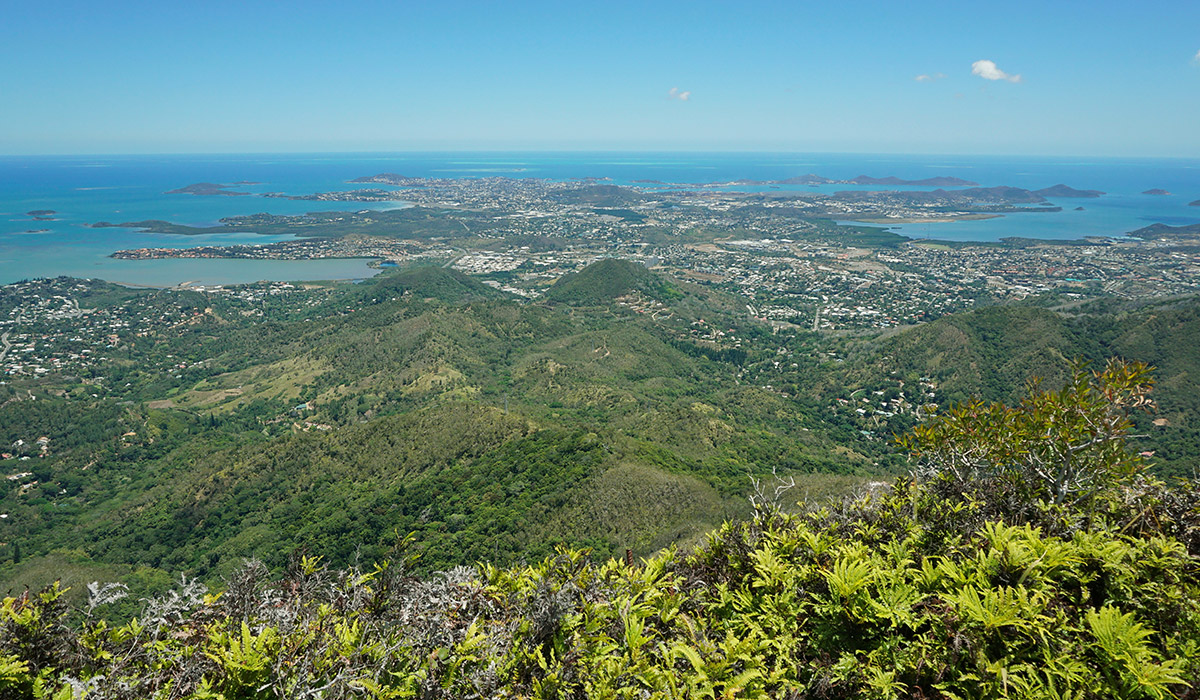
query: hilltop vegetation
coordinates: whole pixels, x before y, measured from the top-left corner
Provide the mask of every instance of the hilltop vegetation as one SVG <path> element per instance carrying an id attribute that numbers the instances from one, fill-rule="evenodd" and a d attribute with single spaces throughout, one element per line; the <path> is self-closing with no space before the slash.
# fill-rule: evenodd
<path id="1" fill-rule="evenodd" d="M 531 565 L 460 567 L 423 579 L 411 575 L 403 541 L 372 568 L 331 569 L 315 558 L 297 555 L 279 579 L 254 560 L 231 574 L 220 596 L 185 578 L 172 593 L 148 601 L 139 620 L 112 628 L 95 616 L 126 593 L 120 586 L 95 584 L 74 618 L 58 587 L 0 603 L 0 691 L 16 697 L 164 697 L 205 698 L 334 697 L 405 698 L 510 697 L 712 698 L 1076 697 L 1191 698 L 1200 676 L 1200 484 L 1166 485 L 1144 477 L 1144 465 L 1124 445 L 1130 412 L 1146 408 L 1150 382 L 1145 366 L 1112 362 L 1102 371 L 1075 370 L 1062 391 L 1034 392 L 1015 407 L 980 403 L 933 419 L 911 438 L 920 478 L 900 481 L 893 490 L 787 515 L 772 498 L 758 501 L 750 518 L 721 526 L 690 554 L 670 549 L 639 562 L 593 559 L 586 551 L 564 548 Z M 1049 482 L 1041 479 L 1046 454 L 1068 456 L 1063 467 L 1077 477 Z"/>
<path id="2" fill-rule="evenodd" d="M 659 301 L 669 301 L 682 295 L 662 278 L 649 271 L 644 265 L 636 262 L 614 258 L 606 258 L 585 268 L 580 272 L 566 275 L 557 281 L 547 292 L 545 298 L 549 301 L 582 306 L 609 304 L 621 296 L 639 292 Z"/>
<path id="3" fill-rule="evenodd" d="M 991 400 L 1013 400 L 1023 392 L 1028 377 L 1037 377 L 1053 387 L 1065 381 L 1070 360 L 1080 358 L 1099 363 L 1112 356 L 1142 361 L 1155 366 L 1160 378 L 1155 395 L 1159 410 L 1152 416 L 1138 416 L 1138 432 L 1148 435 L 1137 444 L 1153 452 L 1161 473 L 1192 475 L 1200 466 L 1200 397 L 1195 379 L 1200 376 L 1200 356 L 1193 350 L 1200 345 L 1200 305 L 1195 298 L 1148 303 L 1098 302 L 1061 312 L 1030 306 L 993 307 L 946 317 L 884 341 L 869 362 L 876 377 L 902 366 L 908 374 L 934 377 L 945 402 L 963 402 L 976 395 Z"/>
<path id="4" fill-rule="evenodd" d="M 632 188 L 603 184 L 592 184 L 555 193 L 550 196 L 551 200 L 567 204 L 583 204 L 604 207 L 620 207 L 640 203 L 650 198 L 646 195 Z"/>
<path id="5" fill-rule="evenodd" d="M 365 300 L 374 301 L 394 295 L 410 295 L 419 299 L 455 303 L 476 299 L 489 299 L 504 298 L 504 294 L 473 279 L 457 271 L 425 266 L 411 269 L 398 274 L 381 278 L 378 282 L 367 287 L 361 296 Z"/>

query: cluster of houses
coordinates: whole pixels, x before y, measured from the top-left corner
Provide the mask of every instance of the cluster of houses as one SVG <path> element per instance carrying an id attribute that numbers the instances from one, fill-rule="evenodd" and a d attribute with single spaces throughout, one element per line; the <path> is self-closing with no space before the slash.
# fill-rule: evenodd
<path id="1" fill-rule="evenodd" d="M 6 460 L 13 459 L 27 459 L 32 456 L 36 456 L 43 457 L 49 454 L 49 448 L 51 440 L 48 436 L 43 436 L 31 442 L 20 438 L 11 444 L 10 451 L 0 453 L 0 459 Z"/>

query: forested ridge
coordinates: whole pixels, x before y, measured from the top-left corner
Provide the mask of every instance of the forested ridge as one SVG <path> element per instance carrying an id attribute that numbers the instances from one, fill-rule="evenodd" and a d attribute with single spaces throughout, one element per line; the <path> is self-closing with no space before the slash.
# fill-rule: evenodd
<path id="1" fill-rule="evenodd" d="M 749 352 L 690 337 L 689 326 L 702 316 L 733 334 L 771 338 L 771 331 L 731 315 L 736 302 L 698 289 L 678 290 L 640 266 L 610 260 L 639 283 L 615 287 L 599 298 L 522 303 L 451 270 L 418 268 L 302 296 L 306 303 L 286 305 L 269 297 L 249 307 L 193 292 L 124 292 L 98 284 L 83 303 L 142 304 L 148 318 L 168 306 L 185 309 L 184 321 L 167 330 L 128 335 L 92 377 L 54 377 L 5 385 L 0 420 L 6 442 L 47 436 L 51 449 L 11 465 L 34 472 L 14 482 L 2 501 L 6 517 L 2 575 L 16 587 L 57 572 L 82 577 L 136 569 L 157 581 L 178 570 L 216 582 L 249 555 L 281 567 L 296 550 L 318 554 L 338 565 L 379 556 L 400 537 L 414 532 L 424 571 L 486 558 L 501 563 L 542 555 L 560 542 L 591 546 L 596 552 L 648 554 L 674 542 L 690 542 L 728 517 L 744 512 L 748 477 L 775 471 L 815 474 L 813 489 L 831 488 L 879 470 L 880 451 L 848 426 L 826 424 L 810 399 L 788 398 L 739 378 Z M 653 302 L 661 289 L 672 306 L 668 318 L 648 318 L 630 305 Z"/>
<path id="2" fill-rule="evenodd" d="M 1198 464 L 1194 341 L 1200 334 L 1194 299 L 1143 306 L 1107 303 L 1059 312 L 1031 305 L 995 307 L 950 317 L 889 337 L 821 335 L 747 320 L 737 299 L 661 277 L 636 264 L 607 259 L 557 283 L 540 302 L 522 302 L 443 267 L 417 268 L 387 274 L 362 285 L 342 285 L 244 304 L 197 292 L 133 291 L 96 282 L 77 293 L 85 306 L 139 308 L 148 318 L 168 308 L 185 319 L 166 330 L 126 333 L 92 377 L 53 376 L 0 386 L 0 440 L 26 442 L 27 463 L 14 451 L 10 472 L 32 474 L 8 482 L 0 573 L 9 586 L 44 583 L 53 570 L 78 576 L 140 569 L 160 583 L 179 570 L 217 582 L 249 555 L 280 567 L 296 550 L 318 554 L 337 565 L 380 555 L 400 536 L 415 533 L 426 571 L 485 558 L 500 563 L 541 555 L 558 543 L 587 545 L 600 554 L 648 554 L 672 542 L 691 542 L 723 519 L 744 514 L 750 479 L 770 473 L 797 477 L 813 495 L 904 472 L 904 457 L 890 446 L 890 436 L 916 425 L 921 411 L 978 396 L 1013 401 L 1032 375 L 1061 382 L 1073 357 L 1099 362 L 1116 355 L 1158 366 L 1158 413 L 1139 420 L 1139 448 L 1154 452 L 1159 473 L 1186 475 Z M 33 441 L 44 435 L 52 447 L 42 455 Z"/>
<path id="3" fill-rule="evenodd" d="M 461 566 L 518 567 L 584 549 L 597 567 L 610 556 L 638 561 L 672 546 L 685 559 L 718 528 L 763 517 L 746 496 L 774 478 L 793 484 L 785 510 L 908 475 L 912 459 L 893 439 L 972 397 L 1013 403 L 1030 394 L 1033 377 L 1052 389 L 1067 384 L 1077 360 L 1099 367 L 1115 356 L 1154 365 L 1154 412 L 1134 411 L 1129 447 L 1159 479 L 1191 475 L 1200 461 L 1196 423 L 1200 306 L 1194 298 L 1144 304 L 1112 300 L 1059 309 L 1036 303 L 992 307 L 946 317 L 896 334 L 821 334 L 749 318 L 740 299 L 659 276 L 634 263 L 608 259 L 562 280 L 537 301 L 520 300 L 454 271 L 433 267 L 394 271 L 362 284 L 249 291 L 240 297 L 199 292 L 129 290 L 98 282 L 70 282 L 82 306 L 167 322 L 123 329 L 91 369 L 0 384 L 0 441 L 13 445 L 0 506 L 0 584 L 14 594 L 62 580 L 64 606 L 84 605 L 90 581 L 124 582 L 131 594 L 105 607 L 103 616 L 116 622 L 145 615 L 146 601 L 162 596 L 181 575 L 221 591 L 253 560 L 268 579 L 319 558 L 325 577 L 352 566 L 363 572 L 402 556 L 404 576 L 416 581 Z M 48 321 L 33 332 L 57 332 Z"/>
<path id="4" fill-rule="evenodd" d="M 8 697 L 191 698 L 354 697 L 385 698 L 662 698 L 1053 697 L 1190 698 L 1200 678 L 1200 489 L 1195 480 L 1166 483 L 1149 475 L 1144 456 L 1128 449 L 1133 414 L 1153 409 L 1151 370 L 1143 364 L 1113 361 L 1094 371 L 1076 362 L 1060 389 L 1033 388 L 1015 405 L 975 400 L 929 418 L 899 441 L 914 461 L 911 475 L 868 493 L 786 508 L 794 480 L 756 481 L 748 516 L 720 526 L 687 552 L 674 546 L 644 559 L 596 557 L 591 550 L 564 546 L 529 564 L 460 566 L 426 577 L 414 575 L 413 535 L 399 540 L 372 564 L 330 568 L 321 558 L 296 552 L 278 576 L 259 560 L 248 560 L 228 576 L 218 594 L 185 575 L 170 592 L 145 600 L 137 620 L 110 626 L 102 613 L 128 597 L 127 585 L 93 583 L 75 607 L 58 584 L 0 602 L 0 691 Z"/>

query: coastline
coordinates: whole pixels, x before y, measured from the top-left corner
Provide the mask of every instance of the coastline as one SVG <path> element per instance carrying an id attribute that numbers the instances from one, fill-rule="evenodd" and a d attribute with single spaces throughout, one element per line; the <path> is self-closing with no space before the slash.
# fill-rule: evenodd
<path id="1" fill-rule="evenodd" d="M 907 218 L 903 217 L 891 218 L 868 218 L 840 219 L 839 221 L 876 225 L 882 225 L 893 224 L 897 225 L 906 224 L 918 224 L 931 223 L 936 224 L 1004 218 L 1004 214 L 975 213 L 977 214 L 966 214 L 961 216 L 938 218 Z"/>
<path id="2" fill-rule="evenodd" d="M 387 202 L 323 201 L 348 198 L 347 183 L 373 173 L 399 173 L 412 182 L 452 184 L 476 179 L 451 173 L 475 172 L 482 186 L 498 177 L 461 166 L 489 166 L 499 159 L 519 162 L 522 175 L 511 181 L 517 186 L 552 181 L 594 185 L 600 197 L 604 187 L 691 182 L 781 181 L 809 171 L 822 174 L 824 180 L 847 182 L 863 171 L 913 182 L 952 173 L 979 183 L 1035 190 L 1057 181 L 1110 193 L 1087 201 L 1086 211 L 1067 210 L 1044 217 L 1007 217 L 1003 211 L 955 214 L 952 201 L 945 212 L 909 217 L 889 203 L 856 219 L 829 216 L 850 225 L 879 227 L 908 240 L 934 237 L 961 245 L 984 245 L 1012 237 L 1052 240 L 1121 235 L 1155 222 L 1179 226 L 1200 221 L 1187 196 L 1200 189 L 1200 161 L 1134 160 L 1071 163 L 1024 157 L 950 157 L 915 154 L 889 157 L 889 164 L 881 166 L 876 154 L 688 153 L 625 153 L 618 160 L 610 153 L 424 153 L 324 155 L 318 165 L 305 154 L 146 157 L 146 168 L 139 157 L 0 158 L 0 173 L 34 174 L 42 186 L 35 191 L 15 187 L 21 178 L 0 179 L 0 211 L 11 212 L 14 226 L 28 230 L 28 212 L 56 211 L 56 221 L 38 224 L 38 236 L 15 230 L 0 234 L 0 246 L 7 248 L 0 263 L 0 280 L 59 275 L 121 280 L 153 287 L 170 286 L 184 280 L 259 280 L 268 278 L 355 277 L 371 273 L 364 264 L 348 276 L 332 258 L 317 263 L 280 259 L 210 264 L 192 260 L 163 260 L 146 266 L 111 259 L 113 251 L 202 246 L 216 248 L 307 240 L 314 209 L 328 213 L 327 230 L 352 228 L 336 218 L 354 219 L 364 233 L 419 237 L 432 242 L 489 234 L 486 221 L 438 227 L 436 221 L 408 220 L 394 212 L 430 198 L 427 188 L 416 188 Z M 234 183 L 256 196 L 206 196 L 162 194 L 188 182 Z M 90 226 L 105 220 L 112 222 L 164 221 L 167 233 Z M 463 218 L 473 203 L 448 198 L 437 207 L 422 207 L 435 216 L 455 211 L 449 218 Z M 629 209 L 629 203 L 601 199 L 572 202 L 587 216 L 596 208 Z M 1181 194 L 1175 199 L 1140 195 L 1151 185 Z M 505 227 L 533 228 L 538 217 L 513 217 Z M 768 230 L 784 237 L 796 232 L 783 225 Z M 226 217 L 243 221 L 241 226 L 219 225 Z M 283 192 L 298 199 L 262 196 L 268 192 Z M 102 171 L 80 166 L 119 165 Z M 702 193 L 695 203 L 706 204 L 710 193 Z M 853 185 L 822 185 L 829 190 Z"/>

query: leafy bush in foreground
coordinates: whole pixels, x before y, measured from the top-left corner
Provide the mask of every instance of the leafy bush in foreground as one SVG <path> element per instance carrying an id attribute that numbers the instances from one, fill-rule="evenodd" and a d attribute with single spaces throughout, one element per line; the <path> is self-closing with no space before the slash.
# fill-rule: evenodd
<path id="1" fill-rule="evenodd" d="M 919 494 L 902 492 L 856 506 L 872 515 L 826 528 L 828 513 L 796 517 L 763 511 L 752 521 L 725 526 L 691 557 L 666 552 L 633 567 L 616 560 L 593 564 L 580 552 L 567 551 L 530 567 L 456 570 L 422 581 L 403 575 L 402 566 L 334 572 L 304 560 L 274 581 L 258 563 L 247 564 L 216 597 L 186 590 L 149 606 L 147 617 L 116 629 L 90 619 L 70 626 L 56 590 L 3 602 L 0 685 L 8 697 L 102 698 L 493 697 L 1183 697 L 1200 672 L 1200 586 L 1195 562 L 1174 539 L 1085 530 L 1068 538 L 1046 537 L 1036 528 L 990 522 L 974 533 L 934 534 L 909 515 Z"/>
<path id="2" fill-rule="evenodd" d="M 893 490 L 794 515 L 760 504 L 752 519 L 720 527 L 699 550 L 683 556 L 671 549 L 641 562 L 592 562 L 585 552 L 568 550 L 528 567 L 455 569 L 422 581 L 412 576 L 403 557 L 373 570 L 332 570 L 300 557 L 278 578 L 251 561 L 215 596 L 186 581 L 168 597 L 148 602 L 142 619 L 114 628 L 95 618 L 94 607 L 114 598 L 115 589 L 93 587 L 93 605 L 72 617 L 55 588 L 0 604 L 0 696 L 71 698 L 634 698 L 1194 698 L 1200 681 L 1200 561 L 1194 546 L 1200 529 L 1200 483 L 1169 487 L 1140 478 L 1124 450 L 1122 427 L 1107 433 L 1095 467 L 1110 470 L 1111 478 L 1085 479 L 1087 498 L 1063 500 L 1042 486 L 1018 450 L 969 442 L 973 430 L 982 443 L 1006 432 L 1002 421 L 1035 421 L 1040 404 L 1054 427 L 1121 409 L 1111 382 L 1132 376 L 1115 364 L 1103 373 L 1085 374 L 1057 397 L 1041 393 L 989 428 L 960 421 L 952 448 L 1003 456 L 1004 460 L 975 460 L 976 483 L 946 470 L 897 484 Z M 1010 515 L 1003 508 L 1015 499 L 1027 499 Z M 1028 450 L 1037 450 L 1036 431 L 1028 436 Z"/>

